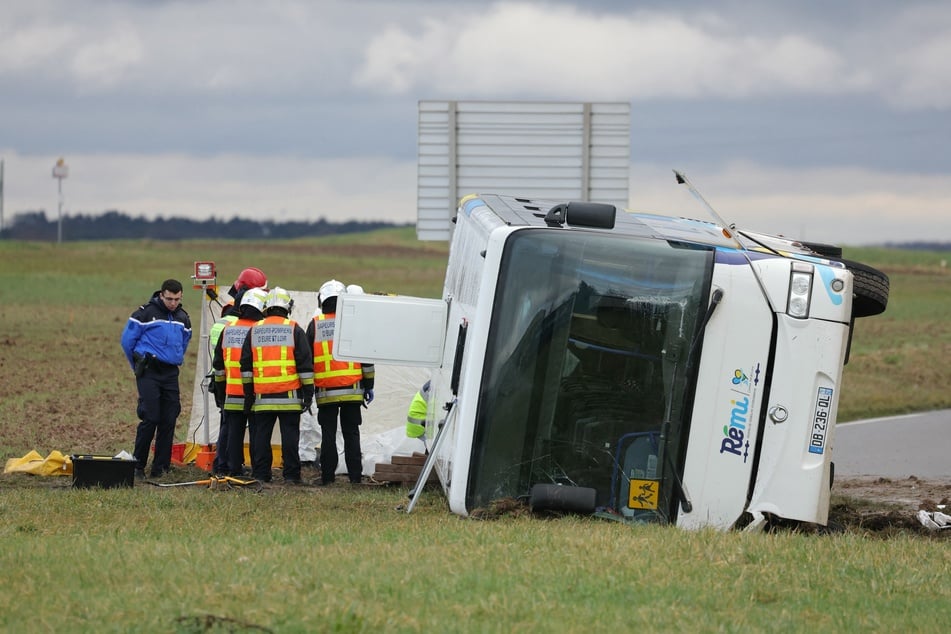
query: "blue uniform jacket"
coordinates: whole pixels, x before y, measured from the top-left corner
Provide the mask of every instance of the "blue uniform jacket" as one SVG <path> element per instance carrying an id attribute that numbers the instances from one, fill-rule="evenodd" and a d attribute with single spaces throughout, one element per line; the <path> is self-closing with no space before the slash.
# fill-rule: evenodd
<path id="1" fill-rule="evenodd" d="M 185 352 L 192 336 L 190 319 L 186 311 L 180 306 L 174 311 L 168 311 L 160 297 L 160 291 L 156 291 L 149 302 L 139 307 L 130 317 L 121 336 L 121 346 L 130 364 L 134 368 L 133 354 L 140 355 L 152 355 L 165 364 L 182 365 Z"/>

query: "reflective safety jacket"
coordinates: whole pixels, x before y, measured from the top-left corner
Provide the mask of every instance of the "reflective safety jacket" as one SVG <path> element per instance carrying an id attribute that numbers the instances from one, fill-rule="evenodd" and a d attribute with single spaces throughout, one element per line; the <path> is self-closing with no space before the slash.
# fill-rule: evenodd
<path id="1" fill-rule="evenodd" d="M 235 315 L 229 315 L 221 320 L 234 318 L 231 323 L 223 327 L 216 342 L 212 366 L 216 388 L 224 384 L 224 409 L 232 411 L 242 411 L 244 407 L 244 387 L 240 367 L 240 363 L 243 345 L 248 333 L 257 320 L 248 318 L 239 318 Z"/>
<path id="2" fill-rule="evenodd" d="M 406 435 L 411 438 L 416 438 L 420 437 L 424 434 L 428 407 L 428 401 L 430 389 L 431 381 L 426 381 L 419 391 L 414 395 L 409 408 L 407 416 Z"/>
<path id="3" fill-rule="evenodd" d="M 209 333 L 209 345 L 213 351 L 217 345 L 222 332 L 225 327 L 234 323 L 238 320 L 238 315 L 235 313 L 224 313 L 211 327 Z"/>
<path id="4" fill-rule="evenodd" d="M 253 411 L 301 411 L 302 401 L 313 394 L 314 379 L 312 350 L 305 333 L 295 321 L 273 314 L 254 324 L 249 331 L 242 348 L 240 367 L 245 396 L 254 396 Z"/>
<path id="5" fill-rule="evenodd" d="M 372 364 L 337 360 L 333 356 L 333 343 L 335 314 L 321 314 L 315 316 L 308 326 L 307 336 L 313 347 L 314 381 L 316 388 L 316 405 L 349 402 L 363 403 L 365 391 L 373 389 L 375 372 Z"/>

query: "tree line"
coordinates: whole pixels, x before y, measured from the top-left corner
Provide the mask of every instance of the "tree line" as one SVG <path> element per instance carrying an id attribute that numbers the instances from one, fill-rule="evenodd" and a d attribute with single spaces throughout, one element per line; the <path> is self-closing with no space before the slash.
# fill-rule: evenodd
<path id="1" fill-rule="evenodd" d="M 321 218 L 310 222 L 298 221 L 251 220 L 236 217 L 226 221 L 211 218 L 201 221 L 183 218 L 159 218 L 152 220 L 130 216 L 114 210 L 98 215 L 63 215 L 61 234 L 62 241 L 77 241 L 125 239 L 179 240 L 199 237 L 229 239 L 274 239 L 319 236 L 360 232 L 407 225 L 387 222 L 351 220 L 337 223 Z M 10 240 L 57 241 L 60 228 L 57 219 L 48 219 L 44 210 L 18 213 L 0 233 L 0 238 Z"/>
<path id="2" fill-rule="evenodd" d="M 98 215 L 64 215 L 62 223 L 62 241 L 79 241 L 123 239 L 181 240 L 197 237 L 231 239 L 276 239 L 321 236 L 362 232 L 409 225 L 409 223 L 395 223 L 353 220 L 336 223 L 322 218 L 307 222 L 299 221 L 249 220 L 235 217 L 226 221 L 211 218 L 203 221 L 181 218 L 147 220 L 141 217 L 133 217 L 117 211 L 111 211 Z M 57 219 L 48 219 L 44 211 L 28 211 L 15 215 L 11 223 L 0 231 L 0 239 L 32 241 L 57 241 L 58 229 Z M 951 242 L 923 241 L 911 241 L 902 243 L 888 242 L 880 246 L 905 249 L 943 251 L 951 250 Z"/>

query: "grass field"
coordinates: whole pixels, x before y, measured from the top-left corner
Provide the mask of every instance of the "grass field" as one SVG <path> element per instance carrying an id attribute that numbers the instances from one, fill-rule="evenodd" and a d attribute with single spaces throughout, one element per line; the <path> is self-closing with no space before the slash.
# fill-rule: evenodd
<path id="1" fill-rule="evenodd" d="M 832 535 L 784 532 L 767 535 L 681 531 L 657 526 L 627 526 L 585 518 L 536 519 L 514 509 L 490 521 L 466 520 L 449 514 L 438 490 L 427 491 L 412 515 L 401 512 L 407 491 L 392 487 L 210 490 L 204 487 L 73 490 L 65 479 L 9 475 L 0 478 L 0 629 L 7 631 L 285 632 L 472 631 L 508 632 L 633 630 L 664 631 L 942 631 L 951 613 L 951 559 L 946 540 L 897 531 L 883 534 L 854 530 Z M 195 260 L 216 260 L 226 285 L 243 266 L 260 266 L 277 286 L 312 291 L 331 276 L 376 291 L 439 297 L 444 272 L 446 245 L 417 242 L 411 229 L 354 236 L 274 242 L 216 242 L 0 243 L 0 453 L 5 460 L 28 452 L 111 453 L 130 448 L 134 433 L 135 385 L 117 342 L 128 315 L 168 276 L 187 282 Z M 881 249 L 846 249 L 846 257 L 879 267 L 891 277 L 891 299 L 887 313 L 857 322 L 840 405 L 840 420 L 951 407 L 951 275 L 942 254 Z M 192 385 L 196 355 L 193 345 L 181 380 Z M 185 305 L 197 323 L 198 291 L 188 290 Z M 182 479 L 202 473 L 183 470 Z"/>

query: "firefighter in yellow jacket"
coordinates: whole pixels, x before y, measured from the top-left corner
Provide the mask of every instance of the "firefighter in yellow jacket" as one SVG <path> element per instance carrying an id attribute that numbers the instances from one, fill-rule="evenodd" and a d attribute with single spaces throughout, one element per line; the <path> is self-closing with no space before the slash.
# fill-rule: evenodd
<path id="1" fill-rule="evenodd" d="M 430 391 L 431 381 L 427 380 L 417 392 L 412 399 L 407 415 L 406 436 L 410 438 L 420 438 L 424 436 L 428 407 L 428 402 Z"/>
<path id="2" fill-rule="evenodd" d="M 251 288 L 267 288 L 267 278 L 259 268 L 251 267 L 242 270 L 237 278 L 228 291 L 232 301 L 222 306 L 219 319 L 211 327 L 209 333 L 209 345 L 213 351 L 224 327 L 237 321 L 240 308 L 244 294 Z"/>
<path id="3" fill-rule="evenodd" d="M 269 291 L 265 307 L 265 318 L 252 326 L 243 344 L 240 366 L 245 398 L 244 411 L 250 413 L 250 449 L 253 478 L 266 482 L 271 480 L 272 455 L 270 441 L 275 421 L 279 421 L 280 426 L 284 482 L 294 484 L 302 484 L 298 450 L 300 414 L 311 407 L 314 395 L 313 355 L 311 346 L 303 329 L 289 317 L 293 308 L 293 302 L 288 291 L 278 286 Z"/>
<path id="4" fill-rule="evenodd" d="M 360 433 L 362 418 L 361 407 L 372 402 L 374 395 L 374 369 L 372 365 L 336 360 L 333 356 L 334 321 L 338 297 L 347 292 L 345 285 L 335 279 L 321 285 L 318 296 L 321 313 L 315 315 L 307 330 L 307 337 L 312 346 L 318 422 L 321 428 L 321 443 L 320 458 L 321 484 L 329 484 L 334 481 L 338 462 L 336 439 L 338 415 L 344 444 L 344 455 L 349 481 L 356 484 L 362 482 L 362 459 Z"/>

